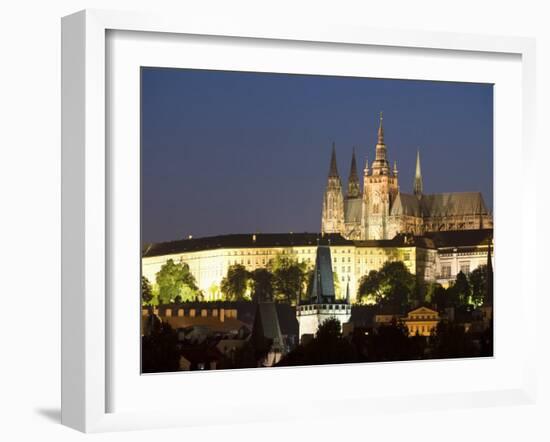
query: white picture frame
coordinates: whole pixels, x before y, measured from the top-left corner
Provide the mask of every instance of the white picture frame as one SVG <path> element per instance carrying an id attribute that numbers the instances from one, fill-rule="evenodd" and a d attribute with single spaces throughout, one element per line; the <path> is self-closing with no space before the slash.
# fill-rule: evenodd
<path id="1" fill-rule="evenodd" d="M 526 175 L 533 164 L 524 158 L 535 158 L 534 134 L 535 84 L 535 44 L 534 39 L 409 31 L 394 31 L 364 28 L 352 28 L 341 25 L 302 25 L 235 22 L 220 23 L 188 17 L 169 17 L 150 14 L 87 10 L 63 18 L 62 25 L 62 423 L 80 431 L 89 432 L 206 424 L 209 420 L 199 412 L 173 411 L 109 411 L 108 396 L 112 386 L 108 375 L 111 355 L 107 329 L 111 321 L 107 291 L 109 277 L 107 267 L 110 233 L 107 227 L 110 210 L 106 122 L 108 86 L 106 82 L 107 45 L 106 36 L 109 31 L 140 31 L 184 36 L 189 35 L 267 39 L 274 41 L 323 43 L 384 48 L 423 49 L 476 53 L 481 57 L 485 54 L 511 54 L 521 57 L 522 92 L 521 150 L 524 159 L 521 172 Z M 435 409 L 511 403 L 532 403 L 536 395 L 535 371 L 536 357 L 533 339 L 526 339 L 521 379 L 503 388 L 450 394 L 433 392 L 423 395 L 405 396 L 389 388 L 386 395 L 377 397 L 376 404 L 356 406 L 361 397 L 345 398 L 347 409 L 339 403 L 340 414 L 355 409 L 365 413 L 376 410 L 404 410 L 414 403 L 415 409 Z M 265 407 L 240 418 L 244 421 L 279 419 L 294 416 L 291 410 Z M 521 281 L 521 307 L 536 305 L 535 280 L 523 277 Z M 536 193 L 522 188 L 520 193 L 525 209 L 521 219 L 535 219 Z M 533 252 L 534 242 L 523 241 L 518 258 L 524 263 Z M 335 399 L 311 398 L 312 412 Z M 523 324 L 523 335 L 534 336 L 535 320 Z M 234 377 L 236 383 L 253 376 L 242 371 L 237 374 L 225 373 L 220 375 Z M 519 237 L 526 237 L 530 226 L 524 222 Z M 274 376 L 272 369 L 261 376 Z M 228 415 L 227 423 L 237 417 Z M 452 364 L 444 361 L 437 364 Z"/>

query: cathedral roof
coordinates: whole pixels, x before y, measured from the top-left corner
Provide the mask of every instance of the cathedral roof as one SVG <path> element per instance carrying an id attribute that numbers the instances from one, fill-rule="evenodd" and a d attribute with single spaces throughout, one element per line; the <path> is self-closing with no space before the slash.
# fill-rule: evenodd
<path id="1" fill-rule="evenodd" d="M 445 193 L 426 195 L 422 195 L 420 202 L 424 217 L 433 216 L 459 215 L 474 214 L 488 214 L 481 192 L 454 192 L 452 193 Z"/>
<path id="2" fill-rule="evenodd" d="M 455 193 L 423 194 L 419 200 L 416 195 L 399 193 L 392 205 L 390 215 L 403 215 L 427 217 L 431 217 L 457 215 L 488 214 L 489 213 L 480 192 L 453 192 Z"/>
<path id="3" fill-rule="evenodd" d="M 422 216 L 421 213 L 421 209 L 418 198 L 414 195 L 401 193 L 398 193 L 395 200 L 392 205 L 390 215 L 405 215 L 418 217 Z"/>
<path id="4" fill-rule="evenodd" d="M 358 198 L 349 198 L 344 200 L 344 221 L 347 223 L 360 223 L 362 215 L 362 201 L 360 197 Z"/>

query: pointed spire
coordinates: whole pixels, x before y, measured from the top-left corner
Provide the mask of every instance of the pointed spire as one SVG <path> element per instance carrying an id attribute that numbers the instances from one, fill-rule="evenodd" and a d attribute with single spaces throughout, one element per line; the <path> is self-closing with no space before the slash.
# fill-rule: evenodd
<path id="1" fill-rule="evenodd" d="M 397 177 L 398 175 L 397 163 L 398 162 L 394 161 L 393 172 L 394 177 Z"/>
<path id="2" fill-rule="evenodd" d="M 358 197 L 360 192 L 359 179 L 357 174 L 357 170 L 355 152 L 355 146 L 353 149 L 348 184 L 348 192 L 347 194 L 348 198 L 354 198 Z"/>
<path id="3" fill-rule="evenodd" d="M 423 181 L 421 171 L 419 150 L 417 150 L 416 165 L 415 176 L 414 180 L 413 193 L 418 197 L 422 196 L 423 188 Z"/>
<path id="4" fill-rule="evenodd" d="M 365 176 L 369 174 L 369 166 L 368 157 L 365 158 L 365 163 L 364 174 Z"/>
<path id="5" fill-rule="evenodd" d="M 350 179 L 353 178 L 358 178 L 357 174 L 357 170 L 355 152 L 355 147 L 353 147 L 352 153 L 352 157 L 350 171 Z"/>
<path id="6" fill-rule="evenodd" d="M 379 125 L 378 132 L 378 144 L 384 145 L 384 138 L 383 119 L 383 113 L 381 110 L 380 115 Z"/>
<path id="7" fill-rule="evenodd" d="M 332 149 L 331 160 L 330 164 L 329 177 L 339 177 L 338 171 L 337 168 L 336 157 L 335 144 L 333 141 L 332 145 Z"/>
<path id="8" fill-rule="evenodd" d="M 387 160 L 387 151 L 384 139 L 383 117 L 383 113 L 380 111 L 380 118 L 378 132 L 378 138 L 376 146 L 376 154 L 374 162 L 372 164 L 373 175 L 389 175 L 391 172 L 390 166 Z"/>

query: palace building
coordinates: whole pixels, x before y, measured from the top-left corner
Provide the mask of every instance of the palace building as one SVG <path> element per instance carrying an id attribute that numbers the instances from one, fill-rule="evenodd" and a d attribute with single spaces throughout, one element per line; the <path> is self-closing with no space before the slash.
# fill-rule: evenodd
<path id="1" fill-rule="evenodd" d="M 429 232 L 422 236 L 400 234 L 392 239 L 378 240 L 349 240 L 339 234 L 299 233 L 277 234 L 240 234 L 181 240 L 147 245 L 142 254 L 142 274 L 154 283 L 156 279 L 156 274 L 168 259 L 187 263 L 199 286 L 207 300 L 219 300 L 223 297 L 220 291 L 221 281 L 231 265 L 240 264 L 250 271 L 267 266 L 270 260 L 279 255 L 287 256 L 314 268 L 318 244 L 321 243 L 329 247 L 333 270 L 339 283 L 335 290 L 336 299 L 345 299 L 348 282 L 351 302 L 355 300 L 360 278 L 372 270 L 378 270 L 388 261 L 402 261 L 412 273 L 428 281 L 438 282 L 445 286 L 455 279 L 458 272 L 468 273 L 487 262 L 487 250 L 492 241 L 492 229 L 476 230 Z"/>
<path id="2" fill-rule="evenodd" d="M 366 161 L 363 177 L 363 188 L 361 188 L 357 171 L 355 152 L 353 152 L 347 188 L 345 193 L 338 173 L 335 148 L 333 143 L 327 186 L 324 194 L 321 225 L 321 233 L 339 233 L 347 239 L 360 240 L 370 240 L 390 239 L 401 233 L 410 233 L 416 235 L 422 235 L 427 232 L 487 229 L 493 227 L 493 221 L 480 192 L 461 192 L 430 194 L 424 194 L 419 151 L 417 151 L 415 176 L 412 195 L 401 192 L 398 179 L 397 162 L 390 168 L 387 149 L 384 138 L 383 118 L 381 113 L 374 161 L 370 164 Z"/>

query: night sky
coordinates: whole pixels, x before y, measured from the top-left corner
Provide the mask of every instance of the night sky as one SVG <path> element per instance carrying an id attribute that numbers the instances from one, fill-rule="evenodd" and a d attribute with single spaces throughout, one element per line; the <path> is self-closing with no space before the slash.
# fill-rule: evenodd
<path id="1" fill-rule="evenodd" d="M 481 191 L 490 210 L 493 202 L 493 87 L 488 84 L 480 84 L 317 76 L 151 68 L 142 68 L 142 96 L 141 149 L 142 175 L 142 243 L 232 233 L 277 232 L 316 232 L 320 230 L 322 198 L 326 183 L 332 141 L 336 143 L 338 167 L 343 184 L 347 186 L 352 149 L 355 145 L 360 176 L 367 156 L 370 164 L 374 158 L 379 112 L 384 111 L 385 139 L 391 166 L 398 161 L 400 191 L 412 193 L 416 149 L 420 151 L 425 193 L 457 191 Z"/>

